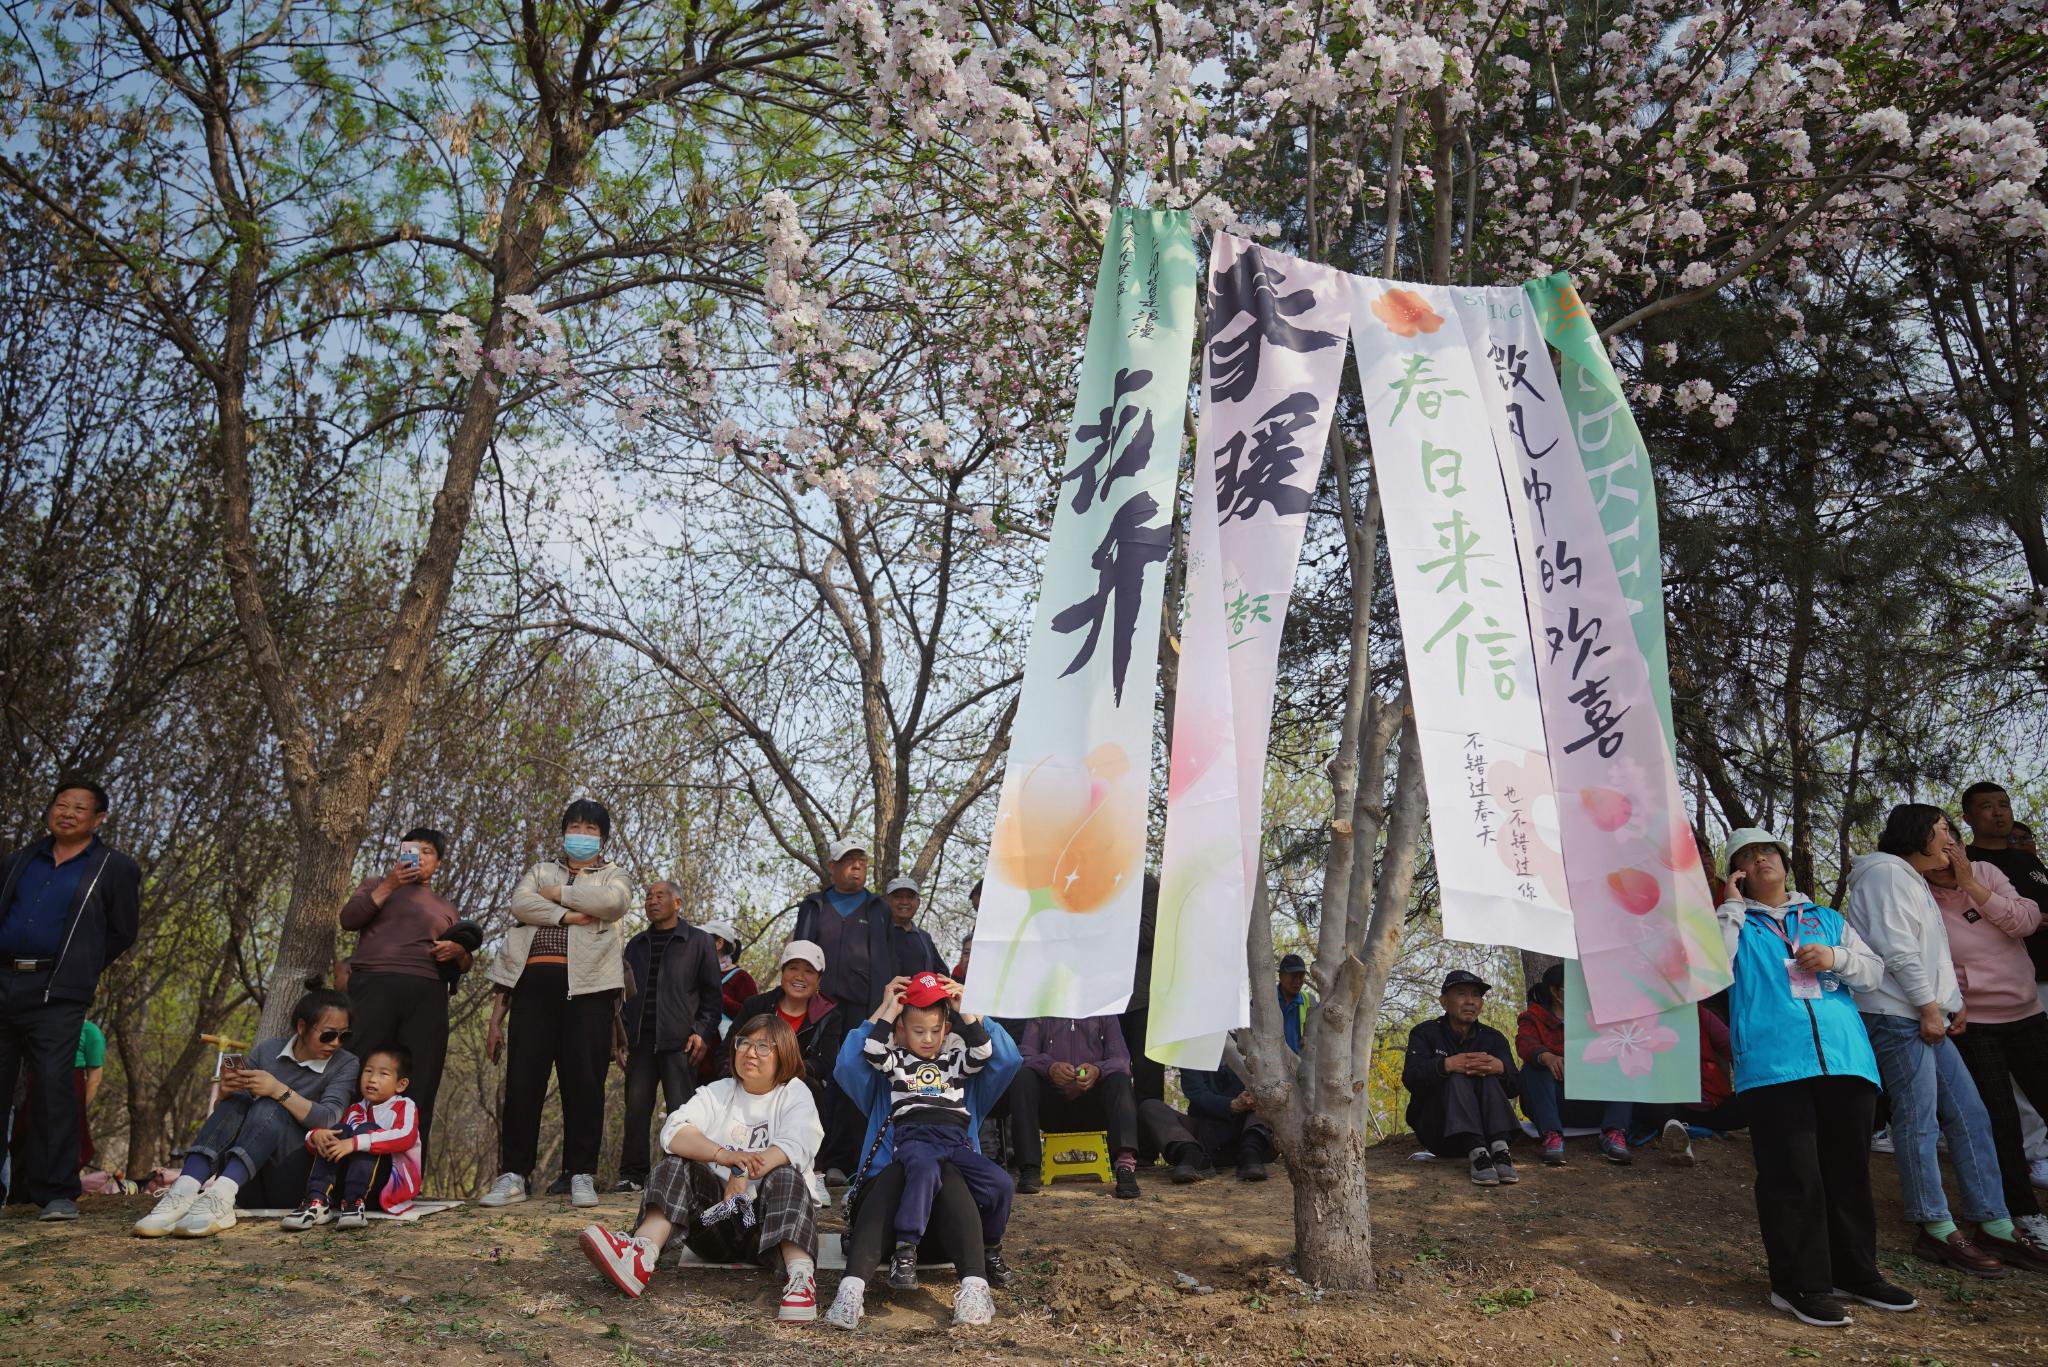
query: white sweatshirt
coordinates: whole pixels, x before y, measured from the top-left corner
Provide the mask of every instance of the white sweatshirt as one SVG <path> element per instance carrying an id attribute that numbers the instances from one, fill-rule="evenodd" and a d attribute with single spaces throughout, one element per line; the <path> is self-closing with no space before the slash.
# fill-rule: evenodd
<path id="1" fill-rule="evenodd" d="M 1875 988 L 1855 993 L 1859 1011 L 1917 1019 L 1922 1005 L 1934 1001 L 1950 1016 L 1962 1009 L 1963 999 L 1951 956 L 1945 921 L 1928 882 L 1905 859 L 1877 851 L 1852 860 L 1843 913 L 1885 964 L 1885 975 Z"/>
<path id="2" fill-rule="evenodd" d="M 742 1152 L 774 1146 L 781 1149 L 793 1169 L 808 1182 L 811 1166 L 824 1135 L 816 1104 L 806 1083 L 794 1078 L 760 1097 L 746 1092 L 737 1079 L 723 1078 L 701 1086 L 683 1106 L 671 1113 L 661 1128 L 660 1146 L 667 1153 L 672 1139 L 687 1124 L 716 1143 Z M 758 1194 L 757 1180 L 749 1182 L 749 1195 Z"/>

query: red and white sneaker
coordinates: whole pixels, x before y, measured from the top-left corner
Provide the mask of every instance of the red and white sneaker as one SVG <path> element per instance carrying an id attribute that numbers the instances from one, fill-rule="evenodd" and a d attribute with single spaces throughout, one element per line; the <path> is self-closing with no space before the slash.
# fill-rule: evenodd
<path id="1" fill-rule="evenodd" d="M 790 1274 L 782 1296 L 778 1313 L 778 1320 L 788 1322 L 812 1322 L 818 1317 L 816 1290 L 814 1271 L 803 1269 Z"/>
<path id="2" fill-rule="evenodd" d="M 654 1259 L 640 1240 L 594 1224 L 585 1228 L 580 1237 L 581 1247 L 591 1262 L 628 1296 L 638 1298 L 646 1289 L 653 1271 Z"/>

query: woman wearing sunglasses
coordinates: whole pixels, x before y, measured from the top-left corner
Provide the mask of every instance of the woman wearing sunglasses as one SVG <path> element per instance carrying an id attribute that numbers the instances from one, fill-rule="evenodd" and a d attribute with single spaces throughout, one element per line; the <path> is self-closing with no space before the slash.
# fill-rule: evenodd
<path id="1" fill-rule="evenodd" d="M 222 1072 L 220 1101 L 186 1152 L 183 1171 L 151 1212 L 132 1227 L 138 1237 L 208 1238 L 235 1225 L 236 1192 L 279 1158 L 302 1152 L 307 1130 L 336 1126 L 355 1097 L 360 1062 L 346 1047 L 351 1038 L 349 998 L 343 993 L 320 987 L 316 978 L 292 1009 L 293 1035 L 261 1041 L 248 1055 L 242 1068 Z"/>

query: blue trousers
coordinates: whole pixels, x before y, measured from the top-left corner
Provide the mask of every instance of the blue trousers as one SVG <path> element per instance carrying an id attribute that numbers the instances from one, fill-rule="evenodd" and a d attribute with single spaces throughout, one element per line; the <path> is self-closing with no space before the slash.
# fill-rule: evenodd
<path id="1" fill-rule="evenodd" d="M 894 1217 L 896 1242 L 921 1242 L 941 1180 L 943 1164 L 951 1163 L 970 1191 L 981 1218 L 984 1245 L 999 1245 L 1009 1221 L 1014 1192 L 1013 1180 L 1002 1167 L 975 1150 L 966 1129 L 937 1125 L 914 1125 L 896 1132 L 893 1156 L 905 1171 L 905 1187 Z"/>
<path id="2" fill-rule="evenodd" d="M 2008 1217 L 1989 1115 L 1960 1052 L 1949 1038 L 1930 1046 L 1919 1038 L 1917 1019 L 1866 1012 L 1862 1017 L 1873 1046 L 1891 1108 L 1890 1124 L 1907 1219 L 1914 1224 L 1937 1223 L 1951 1219 L 1937 1154 L 1936 1137 L 1945 1135 L 1960 1191 L 1955 1213 L 1968 1222 L 1985 1222 Z"/>
<path id="3" fill-rule="evenodd" d="M 1627 1132 L 1633 1103 L 1608 1101 L 1565 1101 L 1562 1084 L 1541 1064 L 1528 1063 L 1521 1069 L 1521 1097 L 1525 1113 L 1540 1132 L 1562 1131 L 1567 1123 L 1577 1127 L 1596 1124 L 1603 1130 L 1617 1129 Z"/>

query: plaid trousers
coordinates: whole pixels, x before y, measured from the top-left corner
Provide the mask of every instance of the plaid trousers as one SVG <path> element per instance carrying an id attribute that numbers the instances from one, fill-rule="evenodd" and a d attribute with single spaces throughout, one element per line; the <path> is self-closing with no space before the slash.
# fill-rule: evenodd
<path id="1" fill-rule="evenodd" d="M 658 1210 L 675 1226 L 669 1245 L 681 1241 L 708 1262 L 756 1262 L 773 1267 L 781 1243 L 793 1243 L 815 1259 L 817 1247 L 816 1205 L 799 1171 L 786 1164 L 771 1171 L 757 1184 L 754 1224 L 745 1227 L 737 1215 L 728 1216 L 711 1225 L 702 1224 L 697 1213 L 712 1209 L 724 1200 L 724 1179 L 711 1165 L 670 1154 L 662 1158 L 650 1176 L 642 1208 Z"/>

